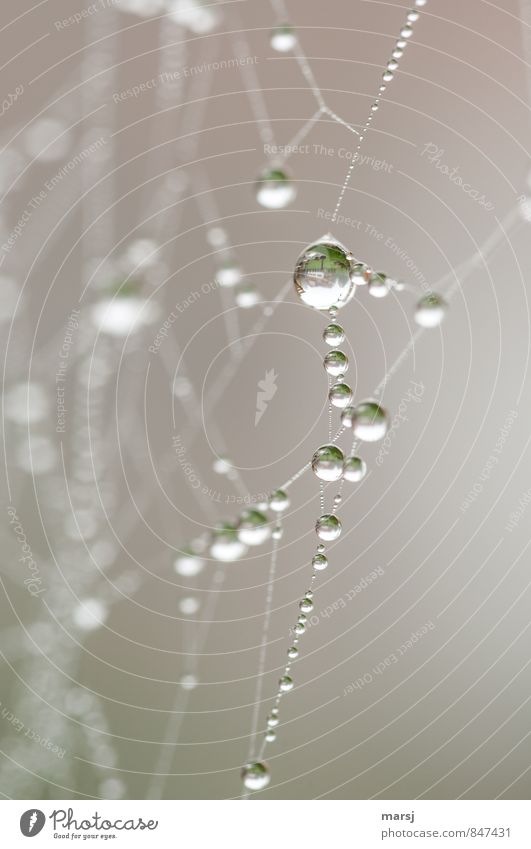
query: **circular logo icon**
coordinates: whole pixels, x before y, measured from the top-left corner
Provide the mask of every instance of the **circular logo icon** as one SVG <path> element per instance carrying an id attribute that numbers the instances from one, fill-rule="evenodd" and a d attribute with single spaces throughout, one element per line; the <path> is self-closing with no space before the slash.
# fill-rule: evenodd
<path id="1" fill-rule="evenodd" d="M 46 818 L 44 813 L 37 809 L 30 809 L 23 813 L 20 819 L 20 829 L 23 835 L 27 837 L 32 837 L 40 833 L 45 824 Z"/>

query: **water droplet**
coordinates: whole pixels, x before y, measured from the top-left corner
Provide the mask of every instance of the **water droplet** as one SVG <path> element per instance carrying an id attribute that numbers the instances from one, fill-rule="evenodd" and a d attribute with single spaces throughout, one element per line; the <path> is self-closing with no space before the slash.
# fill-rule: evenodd
<path id="1" fill-rule="evenodd" d="M 312 470 L 319 479 L 325 481 L 336 481 L 340 479 L 342 473 L 344 458 L 343 452 L 336 445 L 323 445 L 314 454 L 311 462 Z"/>
<path id="2" fill-rule="evenodd" d="M 192 616 L 198 612 L 200 607 L 200 602 L 198 598 L 194 597 L 184 597 L 179 602 L 179 610 L 183 615 L 188 616 Z"/>
<path id="3" fill-rule="evenodd" d="M 287 24 L 283 24 L 275 28 L 271 34 L 270 42 L 272 48 L 278 52 L 288 52 L 295 47 L 297 39 L 293 27 Z"/>
<path id="4" fill-rule="evenodd" d="M 181 677 L 179 682 L 182 689 L 188 691 L 195 689 L 199 683 L 197 677 L 193 674 L 186 674 Z"/>
<path id="5" fill-rule="evenodd" d="M 341 523 L 336 516 L 329 514 L 323 514 L 318 520 L 316 524 L 316 531 L 318 538 L 327 541 L 333 541 L 339 538 L 342 528 Z"/>
<path id="6" fill-rule="evenodd" d="M 192 577 L 197 575 L 204 569 L 204 561 L 192 553 L 183 552 L 181 556 L 177 557 L 174 563 L 174 569 L 177 574 L 187 577 Z"/>
<path id="7" fill-rule="evenodd" d="M 299 655 L 299 650 L 295 647 L 297 646 L 291 646 L 288 650 L 288 656 L 291 660 L 296 659 Z"/>
<path id="8" fill-rule="evenodd" d="M 394 58 L 387 63 L 387 69 L 390 71 L 395 71 L 398 67 L 398 63 Z"/>
<path id="9" fill-rule="evenodd" d="M 398 59 L 402 58 L 403 56 L 403 50 L 399 49 L 400 48 L 395 48 L 392 53 L 393 58 Z"/>
<path id="10" fill-rule="evenodd" d="M 428 0 L 415 0 L 415 5 L 418 7 L 422 7 L 426 5 L 427 1 Z"/>
<path id="11" fill-rule="evenodd" d="M 190 395 L 192 390 L 192 386 L 190 382 L 187 378 L 183 377 L 177 377 L 174 382 L 172 389 L 174 395 L 178 398 L 184 398 Z"/>
<path id="12" fill-rule="evenodd" d="M 292 679 L 289 675 L 285 675 L 280 679 L 279 684 L 279 688 L 281 692 L 287 692 L 293 689 L 294 684 Z"/>
<path id="13" fill-rule="evenodd" d="M 225 287 L 231 287 L 235 286 L 241 282 L 242 274 L 241 270 L 235 262 L 231 260 L 227 260 L 218 270 L 216 277 L 216 279 L 220 286 Z"/>
<path id="14" fill-rule="evenodd" d="M 294 275 L 294 280 L 296 291 L 300 299 L 307 305 L 319 310 L 328 310 L 332 307 L 342 306 L 347 300 L 352 291 L 353 285 L 350 277 L 351 267 L 346 248 L 334 240 L 330 241 L 322 241 L 309 245 L 299 257 L 296 264 Z"/>
<path id="15" fill-rule="evenodd" d="M 290 500 L 287 494 L 282 490 L 277 490 L 270 495 L 269 502 L 269 506 L 272 511 L 277 512 L 282 512 L 289 508 L 290 504 Z"/>
<path id="16" fill-rule="evenodd" d="M 353 265 L 351 273 L 351 280 L 355 286 L 364 285 L 368 282 L 368 275 L 367 277 L 368 268 L 366 264 L 362 263 L 357 263 Z"/>
<path id="17" fill-rule="evenodd" d="M 338 346 L 345 340 L 345 334 L 343 329 L 340 325 L 332 323 L 326 327 L 323 333 L 323 338 L 326 344 L 332 347 Z"/>
<path id="18" fill-rule="evenodd" d="M 409 23 L 413 23 L 419 20 L 419 12 L 415 10 L 410 10 L 407 14 L 406 18 Z"/>
<path id="19" fill-rule="evenodd" d="M 235 293 L 235 301 L 238 306 L 243 309 L 248 309 L 254 307 L 259 303 L 261 298 L 259 292 L 253 284 L 242 284 L 237 285 Z"/>
<path id="20" fill-rule="evenodd" d="M 415 309 L 415 320 L 418 325 L 424 328 L 433 328 L 439 326 L 445 317 L 447 306 L 444 300 L 438 294 L 431 293 L 421 298 Z"/>
<path id="21" fill-rule="evenodd" d="M 346 408 L 352 399 L 352 390 L 346 383 L 335 383 L 330 389 L 328 397 L 332 405 L 341 408 Z"/>
<path id="22" fill-rule="evenodd" d="M 339 494 L 337 494 L 334 498 L 334 503 L 335 505 L 339 505 L 342 501 L 342 496 Z"/>
<path id="23" fill-rule="evenodd" d="M 238 537 L 238 533 L 235 526 L 229 523 L 224 523 L 221 528 L 215 530 L 213 536 L 210 547 L 210 554 L 216 560 L 223 562 L 232 562 L 237 560 L 245 554 L 247 550 L 247 546 Z"/>
<path id="24" fill-rule="evenodd" d="M 354 434 L 357 438 L 363 441 L 370 442 L 378 441 L 386 435 L 388 426 L 388 414 L 380 405 L 373 401 L 365 401 L 355 407 L 352 422 L 352 426 Z"/>
<path id="25" fill-rule="evenodd" d="M 232 469 L 232 465 L 230 461 L 227 457 L 223 456 L 219 456 L 214 460 L 213 465 L 213 469 L 217 474 L 224 475 L 228 473 Z"/>
<path id="26" fill-rule="evenodd" d="M 266 733 L 265 738 L 267 742 L 274 742 L 276 739 L 276 733 L 271 730 Z"/>
<path id="27" fill-rule="evenodd" d="M 73 616 L 74 623 L 82 630 L 87 631 L 95 630 L 102 626 L 107 618 L 108 614 L 108 610 L 104 603 L 98 599 L 94 598 L 86 598 L 74 609 Z"/>
<path id="28" fill-rule="evenodd" d="M 272 728 L 278 726 L 279 722 L 278 715 L 278 710 L 275 714 L 273 710 L 267 720 L 267 726 Z"/>
<path id="29" fill-rule="evenodd" d="M 208 242 L 212 247 L 219 248 L 225 246 L 227 243 L 227 236 L 226 232 L 223 228 L 219 227 L 215 227 L 208 230 L 206 236 Z"/>
<path id="30" fill-rule="evenodd" d="M 256 510 L 246 510 L 242 515 L 238 524 L 238 539 L 246 545 L 253 546 L 257 546 L 262 544 L 271 536 L 271 528 L 268 522 L 267 516 L 261 512 Z"/>
<path id="31" fill-rule="evenodd" d="M 343 474 L 343 478 L 350 482 L 358 482 L 362 480 L 366 473 L 367 469 L 366 463 L 359 457 L 353 455 L 345 459 Z"/>
<path id="32" fill-rule="evenodd" d="M 297 622 L 293 629 L 296 634 L 300 635 L 304 634 L 305 630 L 306 630 L 305 625 L 304 623 Z"/>
<path id="33" fill-rule="evenodd" d="M 272 538 L 276 540 L 278 540 L 282 538 L 283 534 L 283 529 L 281 525 L 277 525 L 273 528 L 272 533 Z"/>
<path id="34" fill-rule="evenodd" d="M 98 331 L 117 337 L 125 337 L 131 334 L 154 321 L 160 313 L 159 309 L 155 303 L 122 288 L 121 292 L 117 292 L 115 297 L 104 298 L 96 303 L 91 309 L 91 318 Z"/>
<path id="35" fill-rule="evenodd" d="M 328 565 L 328 558 L 323 554 L 315 554 L 312 560 L 312 565 L 314 569 L 318 572 L 322 572 Z"/>
<path id="36" fill-rule="evenodd" d="M 333 377 L 337 377 L 340 375 L 344 375 L 348 368 L 348 358 L 344 352 L 337 350 L 328 352 L 324 359 L 324 367 L 326 372 Z"/>
<path id="37" fill-rule="evenodd" d="M 387 70 L 383 73 L 382 78 L 385 82 L 389 82 L 393 80 L 394 76 L 394 74 L 390 71 Z"/>
<path id="38" fill-rule="evenodd" d="M 400 34 L 403 39 L 407 39 L 410 38 L 413 33 L 413 28 L 407 25 L 401 29 Z"/>
<path id="39" fill-rule="evenodd" d="M 130 243 L 125 252 L 123 259 L 120 263 L 125 273 L 137 273 L 148 269 L 155 265 L 158 261 L 158 245 L 152 238 L 140 238 L 135 240 Z"/>
<path id="40" fill-rule="evenodd" d="M 313 611 L 313 603 L 311 599 L 307 597 L 304 597 L 299 604 L 299 608 L 303 613 L 307 613 Z"/>
<path id="41" fill-rule="evenodd" d="M 369 281 L 368 288 L 369 293 L 374 297 L 381 298 L 386 296 L 389 294 L 390 288 L 389 280 L 386 274 L 380 272 L 371 274 Z"/>
<path id="42" fill-rule="evenodd" d="M 252 762 L 247 764 L 242 768 L 241 775 L 243 783 L 246 789 L 258 791 L 267 787 L 270 782 L 270 773 L 268 765 L 264 762 Z"/>
<path id="43" fill-rule="evenodd" d="M 318 544 L 317 547 L 317 552 L 320 553 L 324 553 L 325 549 L 325 546 L 322 544 Z"/>
<path id="44" fill-rule="evenodd" d="M 272 169 L 261 175 L 256 187 L 256 197 L 259 204 L 264 207 L 270 209 L 279 209 L 284 208 L 290 204 L 294 199 L 296 195 L 296 188 L 285 172 L 279 169 Z"/>

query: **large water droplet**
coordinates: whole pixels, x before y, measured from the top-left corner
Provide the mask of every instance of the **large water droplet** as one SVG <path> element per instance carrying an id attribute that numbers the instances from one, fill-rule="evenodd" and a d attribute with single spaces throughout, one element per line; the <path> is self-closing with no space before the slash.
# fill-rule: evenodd
<path id="1" fill-rule="evenodd" d="M 365 401 L 355 407 L 353 413 L 351 420 L 354 434 L 358 439 L 368 442 L 374 442 L 380 440 L 386 435 L 388 426 L 388 415 L 385 409 L 377 403 L 373 401 Z"/>
<path id="2" fill-rule="evenodd" d="M 365 476 L 367 469 L 366 463 L 359 457 L 355 456 L 351 456 L 346 458 L 343 469 L 343 478 L 350 482 L 359 482 Z"/>
<path id="3" fill-rule="evenodd" d="M 329 391 L 329 399 L 332 405 L 337 407 L 343 409 L 349 405 L 352 399 L 352 390 L 347 384 L 340 382 L 342 383 L 337 383 L 332 386 Z"/>
<path id="4" fill-rule="evenodd" d="M 329 514 L 323 514 L 318 520 L 316 524 L 316 531 L 318 538 L 324 541 L 334 541 L 340 536 L 342 528 L 341 523 L 336 516 Z"/>
<path id="5" fill-rule="evenodd" d="M 308 246 L 298 259 L 294 274 L 294 279 L 296 291 L 300 299 L 307 305 L 319 310 L 328 310 L 332 307 L 339 307 L 344 305 L 352 291 L 353 285 L 350 277 L 351 267 L 350 255 L 346 248 L 334 240 L 328 238 Z"/>
<path id="6" fill-rule="evenodd" d="M 348 357 L 344 352 L 337 350 L 328 352 L 324 359 L 324 368 L 329 375 L 336 377 L 345 373 L 348 369 Z"/>
<path id="7" fill-rule="evenodd" d="M 317 449 L 313 456 L 311 464 L 313 473 L 320 479 L 327 482 L 340 480 L 343 469 L 344 457 L 343 452 L 336 445 L 324 445 Z"/>

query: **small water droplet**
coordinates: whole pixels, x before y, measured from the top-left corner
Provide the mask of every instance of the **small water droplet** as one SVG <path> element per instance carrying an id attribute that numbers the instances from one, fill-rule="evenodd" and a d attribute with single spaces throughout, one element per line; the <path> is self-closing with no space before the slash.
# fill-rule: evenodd
<path id="1" fill-rule="evenodd" d="M 343 329 L 340 325 L 331 323 L 326 327 L 323 333 L 323 338 L 327 345 L 331 347 L 337 347 L 345 340 L 345 334 Z"/>

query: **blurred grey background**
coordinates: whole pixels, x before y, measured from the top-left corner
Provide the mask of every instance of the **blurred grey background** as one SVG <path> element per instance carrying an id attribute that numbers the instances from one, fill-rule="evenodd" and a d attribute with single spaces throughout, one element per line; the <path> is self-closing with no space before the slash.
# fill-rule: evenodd
<path id="1" fill-rule="evenodd" d="M 316 112 L 318 101 L 293 52 L 276 53 L 269 43 L 279 6 L 253 0 L 191 6 L 77 1 L 23 2 L 3 9 L 0 36 L 2 63 L 0 311 L 3 346 L 3 445 L 6 461 L 2 526 L 0 792 L 8 798 L 232 798 L 241 795 L 239 771 L 248 754 L 268 586 L 271 540 L 235 562 L 216 563 L 206 550 L 197 575 L 180 575 L 173 566 L 184 546 L 205 539 L 216 522 L 236 520 L 249 495 L 255 503 L 289 479 L 327 438 L 326 377 L 321 364 L 323 317 L 298 302 L 289 280 L 300 250 L 325 233 L 349 164 L 354 136 L 324 112 L 286 163 L 298 196 L 285 210 L 264 210 L 255 199 L 255 180 L 270 160 L 268 145 L 288 145 Z M 414 287 L 444 292 L 450 305 L 442 327 L 415 336 L 413 290 L 374 299 L 364 290 L 339 316 L 347 332 L 351 383 L 357 401 L 370 395 L 406 348 L 382 395 L 394 424 L 389 442 L 362 447 L 370 472 L 361 485 L 345 485 L 340 513 L 344 530 L 316 584 L 314 614 L 293 671 L 296 688 L 283 699 L 278 739 L 267 750 L 273 780 L 262 798 L 528 798 L 531 763 L 529 619 L 529 275 L 531 256 L 528 218 L 530 25 L 528 2 L 429 0 L 363 145 L 364 160 L 354 169 L 333 234 L 365 261 Z M 334 0 L 320 4 L 289 0 L 289 15 L 328 109 L 356 128 L 363 124 L 408 7 L 400 2 Z M 274 697 L 299 599 L 308 584 L 319 505 L 319 482 L 308 472 L 292 484 L 274 585 L 259 717 L 261 731 Z M 246 309 L 214 281 L 226 261 L 238 264 L 259 301 Z M 271 371 L 277 391 L 256 425 L 257 391 Z M 130 296 L 111 302 L 122 283 Z M 230 458 L 232 469 L 215 466 L 218 457 Z"/>

